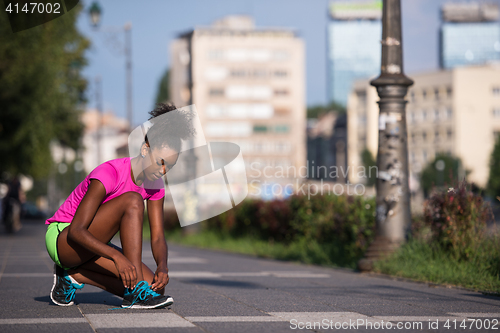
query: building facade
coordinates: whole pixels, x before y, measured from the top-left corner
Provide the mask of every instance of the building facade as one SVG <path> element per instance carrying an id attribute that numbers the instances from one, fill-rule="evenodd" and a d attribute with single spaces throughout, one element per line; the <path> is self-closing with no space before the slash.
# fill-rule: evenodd
<path id="1" fill-rule="evenodd" d="M 354 81 L 358 79 L 376 76 L 380 72 L 381 54 L 380 42 L 382 34 L 381 16 L 382 12 L 382 1 L 351 1 L 349 2 L 331 2 L 330 7 L 330 21 L 327 28 L 328 44 L 328 66 L 329 76 L 328 93 L 329 99 L 345 106 Z"/>
<path id="2" fill-rule="evenodd" d="M 500 133 L 500 64 L 494 63 L 489 65 L 465 67 L 458 67 L 448 71 L 441 71 L 411 75 L 415 83 L 409 90 L 407 97 L 408 102 L 406 112 L 409 157 L 410 181 L 417 179 L 422 169 L 435 158 L 437 153 L 444 153 L 461 158 L 464 170 L 471 170 L 468 179 L 481 187 L 486 186 L 489 173 L 489 160 L 496 138 Z M 378 144 L 378 97 L 374 87 L 370 86 L 368 80 L 356 82 L 349 99 L 348 110 L 348 148 L 349 164 L 354 169 L 360 165 L 360 155 L 364 148 L 368 148 L 376 157 Z M 356 173 L 350 173 L 350 179 L 353 183 L 361 181 Z"/>
<path id="3" fill-rule="evenodd" d="M 442 6 L 442 19 L 443 21 L 440 32 L 440 66 L 444 69 L 450 69 L 458 66 L 462 66 L 482 64 L 492 61 L 500 60 L 500 24 L 498 21 L 499 12 L 497 4 L 461 3 L 449 3 Z"/>
<path id="4" fill-rule="evenodd" d="M 228 141 L 236 143 L 241 147 L 245 162 L 249 182 L 256 179 L 269 178 L 279 182 L 275 177 L 277 168 L 292 172 L 306 165 L 306 125 L 304 59 L 304 43 L 293 31 L 285 29 L 256 29 L 251 18 L 243 16 L 231 16 L 215 22 L 211 27 L 200 27 L 180 36 L 171 45 L 171 68 L 170 85 L 172 100 L 176 106 L 195 104 L 207 141 Z M 293 174 L 280 173 L 281 180 L 293 178 Z M 267 177 L 261 172 L 265 167 Z"/>

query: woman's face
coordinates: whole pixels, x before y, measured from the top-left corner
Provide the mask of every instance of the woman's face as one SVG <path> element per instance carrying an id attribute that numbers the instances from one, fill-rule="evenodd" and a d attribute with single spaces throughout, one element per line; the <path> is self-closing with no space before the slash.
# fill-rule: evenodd
<path id="1" fill-rule="evenodd" d="M 146 178 L 152 181 L 156 180 L 160 178 L 164 175 L 174 166 L 177 161 L 179 153 L 167 146 L 163 146 L 165 147 L 157 148 L 147 149 L 147 155 L 143 158 L 144 168 L 144 173 Z"/>

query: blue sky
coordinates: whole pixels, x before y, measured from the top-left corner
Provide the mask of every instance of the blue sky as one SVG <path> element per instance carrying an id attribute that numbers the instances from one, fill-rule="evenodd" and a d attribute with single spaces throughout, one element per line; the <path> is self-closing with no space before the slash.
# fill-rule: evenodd
<path id="1" fill-rule="evenodd" d="M 132 25 L 133 93 L 134 125 L 147 120 L 147 112 L 152 109 L 157 90 L 158 82 L 169 65 L 169 43 L 180 33 L 201 25 L 208 25 L 217 19 L 230 14 L 243 14 L 253 16 L 257 27 L 281 27 L 294 29 L 305 42 L 306 48 L 306 96 L 308 105 L 327 103 L 326 35 L 328 0 L 151 0 L 142 1 L 122 0 L 98 0 L 103 10 L 101 22 L 103 30 L 123 26 L 129 21 Z M 87 11 L 93 0 L 81 1 L 85 8 L 79 17 L 78 24 L 80 31 L 92 41 L 92 47 L 88 52 L 89 66 L 83 71 L 90 83 L 88 94 L 90 107 L 95 107 L 94 88 L 94 80 L 97 75 L 102 77 L 104 109 L 112 111 L 119 116 L 125 117 L 125 58 L 103 33 L 92 29 Z M 402 0 L 404 67 L 407 74 L 438 69 L 438 34 L 440 22 L 440 6 L 450 0 Z M 123 35 L 118 33 L 117 38 L 123 42 Z M 490 1 L 500 4 L 500 0 Z"/>

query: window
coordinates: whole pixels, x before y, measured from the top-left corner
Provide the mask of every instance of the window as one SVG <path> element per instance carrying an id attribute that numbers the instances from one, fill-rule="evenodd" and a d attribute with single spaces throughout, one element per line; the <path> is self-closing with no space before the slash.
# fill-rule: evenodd
<path id="1" fill-rule="evenodd" d="M 288 74 L 286 70 L 275 70 L 274 72 L 274 76 L 280 78 L 284 78 L 288 76 Z"/>
<path id="2" fill-rule="evenodd" d="M 268 130 L 267 126 L 263 125 L 254 125 L 253 128 L 253 132 L 256 133 L 266 133 Z"/>
<path id="3" fill-rule="evenodd" d="M 447 132 L 447 137 L 448 139 L 452 139 L 453 133 L 451 129 L 448 129 Z"/>
<path id="4" fill-rule="evenodd" d="M 366 124 L 366 115 L 359 115 L 359 122 L 361 126 L 365 126 Z"/>
<path id="5" fill-rule="evenodd" d="M 289 131 L 289 126 L 287 125 L 277 125 L 274 127 L 274 131 L 277 133 L 288 133 Z"/>
<path id="6" fill-rule="evenodd" d="M 209 95 L 213 97 L 218 96 L 223 96 L 224 94 L 224 89 L 222 88 L 210 88 L 209 93 Z"/>
<path id="7" fill-rule="evenodd" d="M 446 110 L 446 115 L 448 119 L 451 119 L 452 117 L 452 112 L 453 114 L 451 107 L 448 107 Z"/>
<path id="8" fill-rule="evenodd" d="M 415 142 L 415 133 L 412 133 L 411 136 L 411 141 L 414 142 Z"/>
<path id="9" fill-rule="evenodd" d="M 228 73 L 227 69 L 223 67 L 210 67 L 205 70 L 205 78 L 209 81 L 219 81 L 225 79 Z"/>
<path id="10" fill-rule="evenodd" d="M 425 121 L 427 117 L 427 112 L 424 110 L 422 113 L 422 117 L 423 121 Z"/>
<path id="11" fill-rule="evenodd" d="M 208 53 L 208 58 L 211 60 L 218 60 L 223 59 L 224 55 L 224 54 L 223 50 L 217 49 L 213 50 L 210 50 Z"/>
<path id="12" fill-rule="evenodd" d="M 285 142 L 280 142 L 276 143 L 276 151 L 279 153 L 288 153 L 290 150 L 290 144 Z"/>
<path id="13" fill-rule="evenodd" d="M 428 155 L 426 150 L 423 150 L 422 155 L 423 153 L 423 158 L 424 162 L 427 162 Z"/>
<path id="14" fill-rule="evenodd" d="M 495 118 L 500 118 L 500 107 L 496 107 L 492 109 L 493 117 Z"/>
<path id="15" fill-rule="evenodd" d="M 435 109 L 434 112 L 434 118 L 437 123 L 439 120 L 439 115 L 440 113 L 438 109 Z"/>
<path id="16" fill-rule="evenodd" d="M 410 101 L 413 102 L 415 101 L 415 95 L 414 91 L 411 91 L 410 94 Z"/>
<path id="17" fill-rule="evenodd" d="M 422 138 L 424 142 L 427 140 L 427 133 L 424 131 L 422 134 Z"/>
<path id="18" fill-rule="evenodd" d="M 439 90 L 440 89 L 436 88 L 434 90 L 434 96 L 435 100 L 439 100 Z"/>
<path id="19" fill-rule="evenodd" d="M 246 75 L 246 71 L 242 69 L 232 69 L 230 73 L 231 77 L 235 78 L 239 78 L 247 76 Z"/>
<path id="20" fill-rule="evenodd" d="M 288 90 L 286 89 L 275 89 L 274 92 L 275 96 L 287 96 L 288 94 Z"/>
<path id="21" fill-rule="evenodd" d="M 264 144 L 260 142 L 254 144 L 254 151 L 258 153 L 262 153 L 264 149 Z"/>
<path id="22" fill-rule="evenodd" d="M 258 78 L 265 78 L 267 73 L 266 74 L 266 70 L 262 69 L 255 69 L 254 71 L 253 69 L 252 75 L 253 77 Z"/>
<path id="23" fill-rule="evenodd" d="M 492 90 L 492 94 L 497 97 L 500 97 L 500 86 L 495 86 L 497 87 L 493 87 Z"/>
<path id="24" fill-rule="evenodd" d="M 447 87 L 446 92 L 447 97 L 450 98 L 452 97 L 452 89 L 451 87 Z"/>
<path id="25" fill-rule="evenodd" d="M 427 96 L 427 94 L 426 90 L 422 90 L 422 98 L 425 100 Z"/>
<path id="26" fill-rule="evenodd" d="M 440 134 L 438 130 L 436 130 L 435 133 L 435 142 L 438 142 L 440 138 Z"/>

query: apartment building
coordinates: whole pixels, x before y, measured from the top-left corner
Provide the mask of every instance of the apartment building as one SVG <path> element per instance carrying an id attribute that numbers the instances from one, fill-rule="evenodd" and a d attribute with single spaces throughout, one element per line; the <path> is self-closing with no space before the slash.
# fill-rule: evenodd
<path id="1" fill-rule="evenodd" d="M 416 82 L 409 90 L 407 97 L 408 102 L 406 110 L 410 176 L 415 179 L 423 168 L 434 159 L 437 153 L 446 153 L 461 158 L 465 169 L 471 171 L 468 179 L 480 186 L 486 186 L 489 173 L 489 161 L 496 137 L 500 132 L 500 64 L 492 63 L 488 65 L 455 68 L 451 70 L 409 75 Z M 354 170 L 361 165 L 360 155 L 365 146 L 376 156 L 378 144 L 378 96 L 374 87 L 370 86 L 368 80 L 356 81 L 349 98 L 348 109 L 348 156 L 349 164 Z M 353 171 L 350 175 L 350 182 L 359 182 L 360 178 Z"/>
<path id="2" fill-rule="evenodd" d="M 267 168 L 267 175 L 274 175 L 273 171 L 278 167 L 285 170 L 297 169 L 306 164 L 306 125 L 304 59 L 304 43 L 292 30 L 277 28 L 256 28 L 252 18 L 245 16 L 230 16 L 217 21 L 209 27 L 197 27 L 174 40 L 171 45 L 171 80 L 170 85 L 172 100 L 177 106 L 195 104 L 207 141 L 228 141 L 236 143 L 241 147 L 245 162 L 249 181 L 256 178 L 259 173 L 251 170 Z"/>

